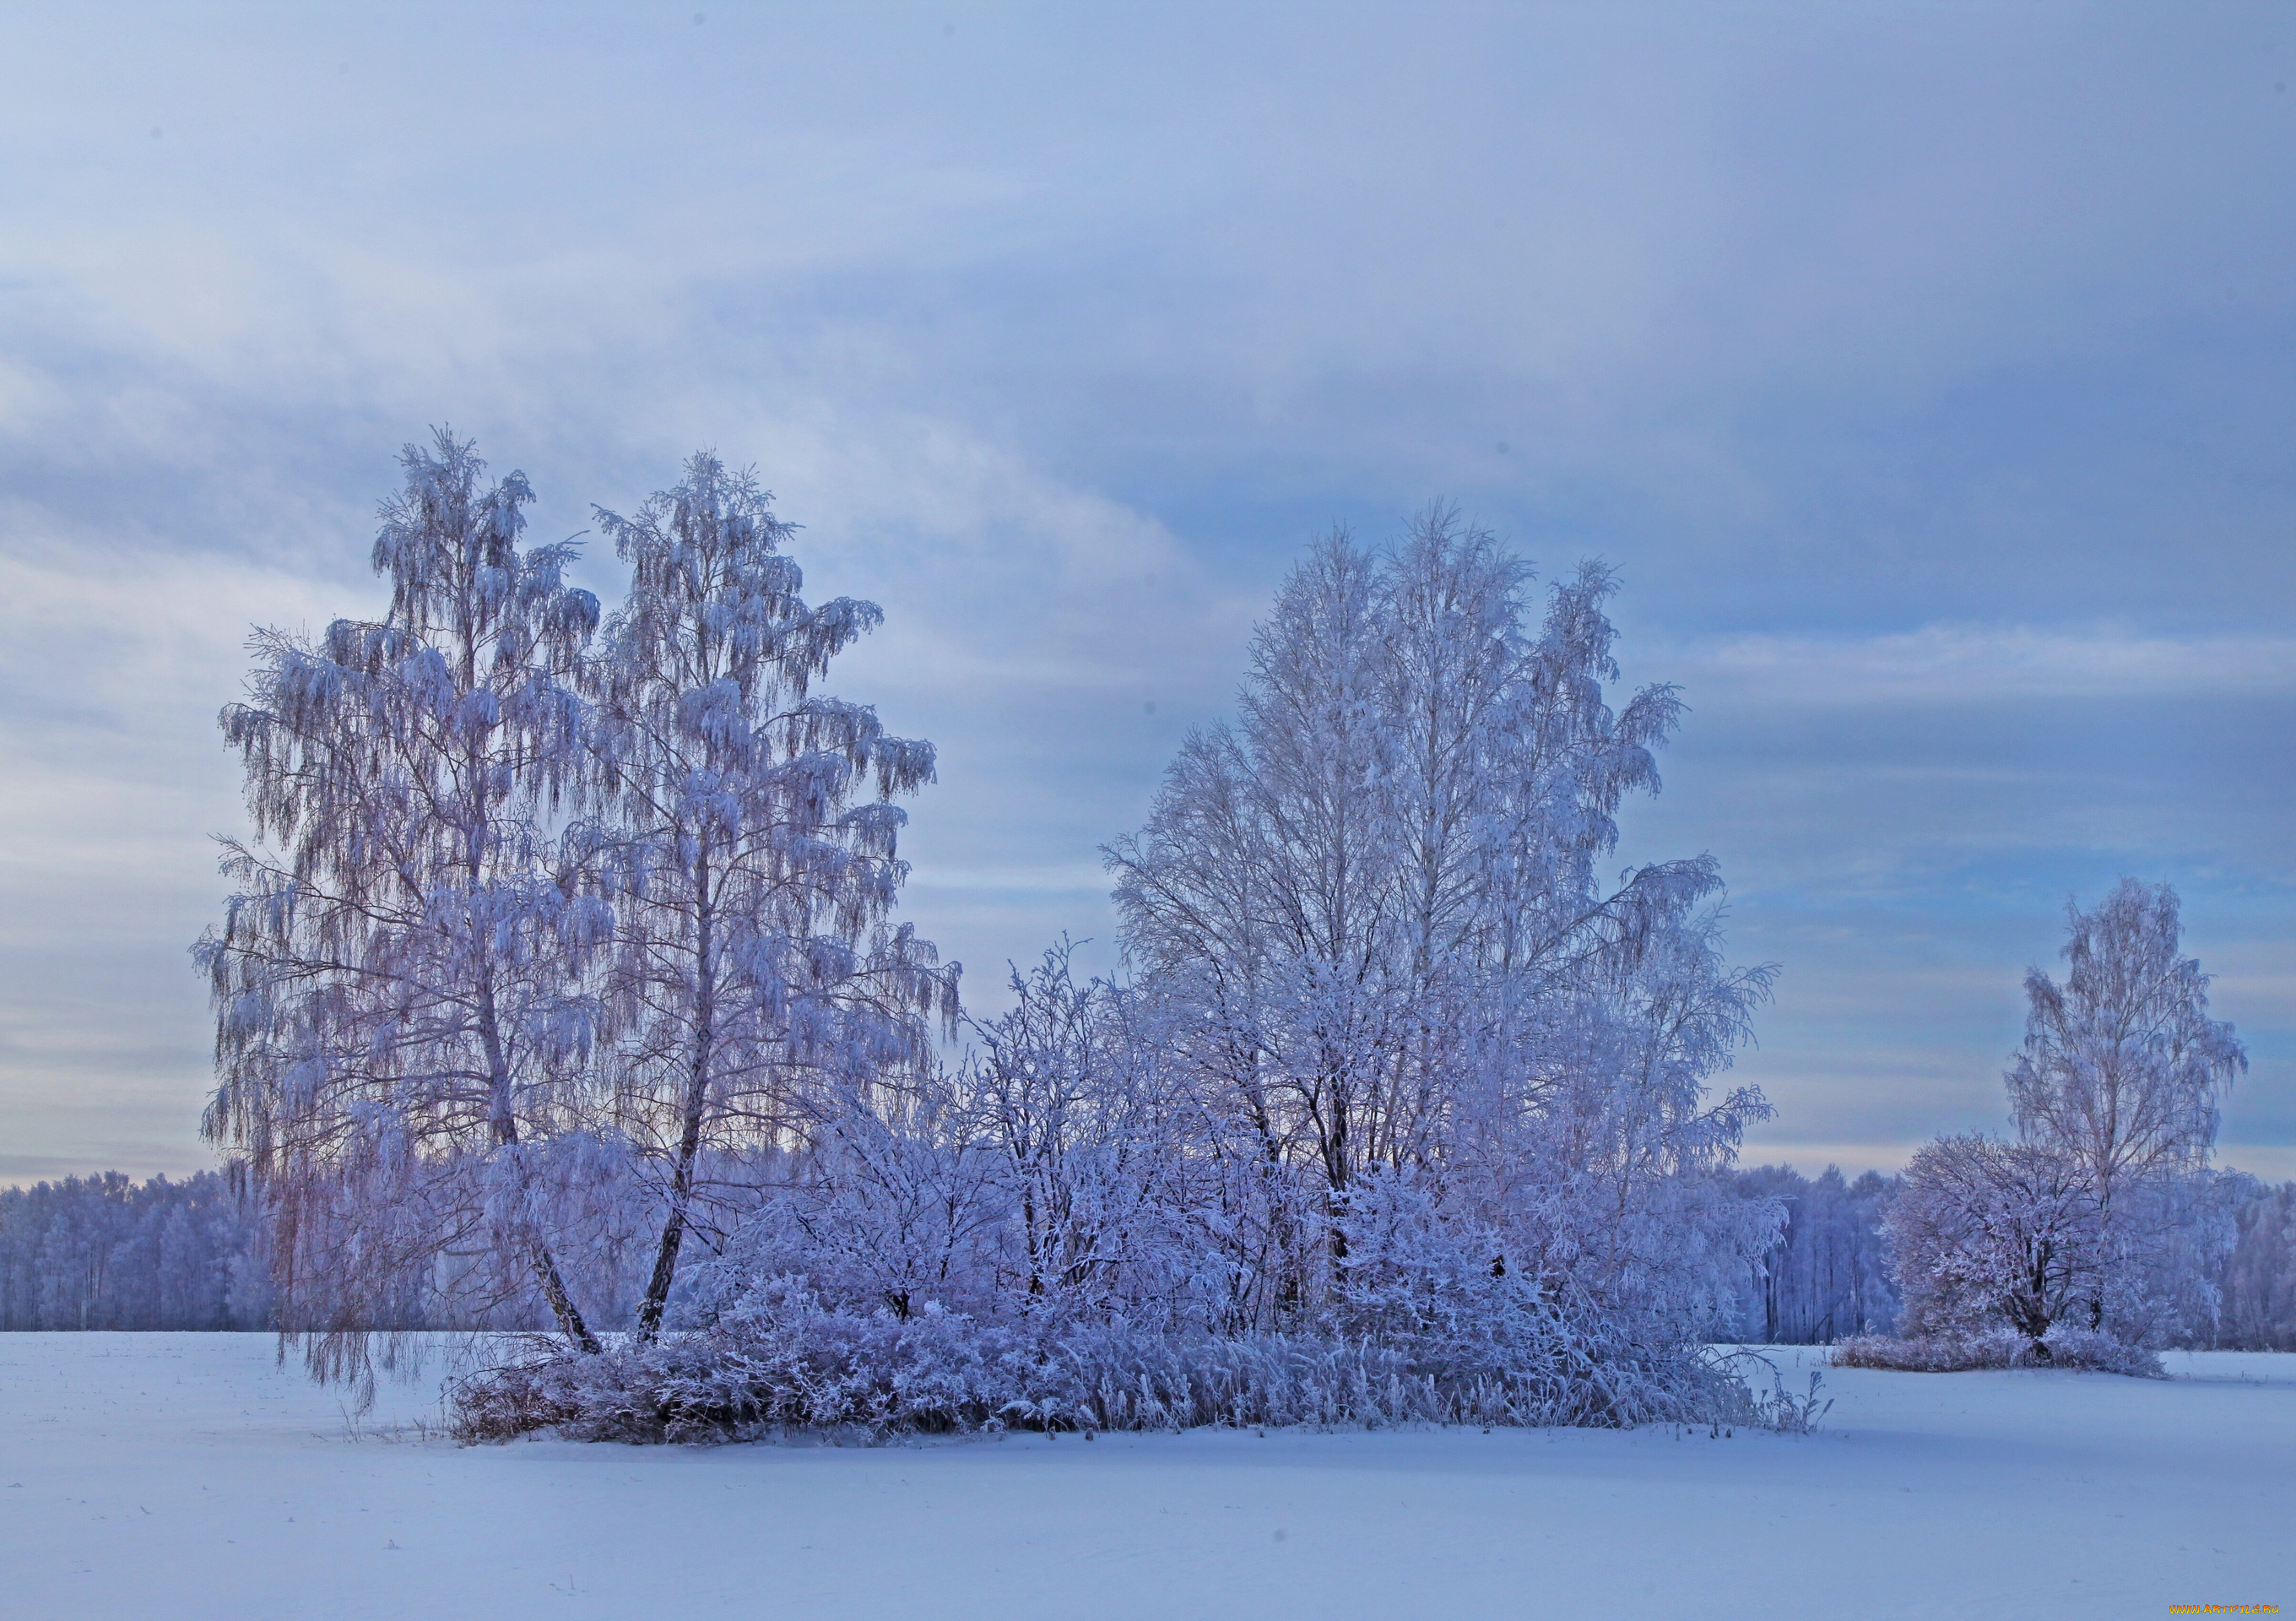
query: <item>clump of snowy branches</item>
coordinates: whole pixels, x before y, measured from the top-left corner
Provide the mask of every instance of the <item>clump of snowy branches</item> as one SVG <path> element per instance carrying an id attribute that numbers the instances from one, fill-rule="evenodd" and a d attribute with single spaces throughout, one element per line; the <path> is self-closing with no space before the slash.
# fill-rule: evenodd
<path id="1" fill-rule="evenodd" d="M 898 1291 L 819 1285 L 837 1271 L 760 1271 L 758 1255 L 708 1269 L 696 1324 L 588 1356 L 539 1340 L 523 1358 L 464 1378 L 453 1393 L 459 1428 L 467 1439 L 495 1439 L 545 1427 L 590 1438 L 690 1441 L 808 1428 L 879 1434 L 1004 1428 L 1160 1429 L 1210 1425 L 1570 1424 L 1620 1427 L 1660 1422 L 1808 1428 L 1815 1408 L 1779 1390 L 1757 1397 L 1730 1359 L 1590 1300 L 1490 1270 L 1439 1228 L 1424 1197 L 1398 1187 L 1367 1191 L 1343 1220 L 1353 1264 L 1323 1306 L 1274 1331 L 1223 1328 L 1212 1314 L 1146 1298 L 1111 1311 L 1104 1299 L 983 1296 L 973 1312 L 915 1296 L 914 1274 Z M 771 1245 L 775 1263 L 802 1260 L 784 1242 Z"/>

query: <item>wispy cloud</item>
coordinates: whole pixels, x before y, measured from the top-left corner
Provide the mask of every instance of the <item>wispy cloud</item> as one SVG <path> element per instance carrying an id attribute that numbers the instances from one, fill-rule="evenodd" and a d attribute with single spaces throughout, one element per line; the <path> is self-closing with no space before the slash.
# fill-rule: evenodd
<path id="1" fill-rule="evenodd" d="M 1831 708 L 2068 698 L 2242 695 L 2296 691 L 2296 636 L 2147 634 L 2115 625 L 2079 629 L 1961 624 L 1872 636 L 1765 635 L 1733 638 L 1683 651 L 1680 679 L 1705 700 Z"/>

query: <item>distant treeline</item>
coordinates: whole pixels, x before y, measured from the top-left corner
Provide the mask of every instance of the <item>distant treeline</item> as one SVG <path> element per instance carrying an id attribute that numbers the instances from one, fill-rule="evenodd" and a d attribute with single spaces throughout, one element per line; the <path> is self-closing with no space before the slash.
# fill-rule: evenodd
<path id="1" fill-rule="evenodd" d="M 1815 1181 L 1784 1166 L 1762 1166 L 1734 1173 L 1742 1196 L 1778 1199 L 1785 1207 L 1786 1222 L 1775 1243 L 1746 1280 L 1741 1299 L 1739 1337 L 1750 1343 L 1825 1344 L 1859 1333 L 1891 1331 L 1899 1308 L 1881 1225 L 1895 1181 L 1869 1171 L 1850 1183 L 1831 1165 Z"/>
<path id="2" fill-rule="evenodd" d="M 140 1184 L 114 1171 L 0 1192 L 0 1330 L 241 1330 L 269 1329 L 274 1322 L 267 1269 L 257 1251 L 258 1228 L 251 1205 L 229 1176 L 207 1171 L 178 1182 L 160 1175 Z"/>
<path id="3" fill-rule="evenodd" d="M 1751 1343 L 1824 1344 L 1860 1333 L 1891 1334 L 1897 1326 L 1899 1300 L 1891 1279 L 1882 1223 L 1898 1181 L 1870 1172 L 1849 1182 L 1832 1167 L 1814 1181 L 1786 1167 L 1765 1166 L 1734 1172 L 1742 1194 L 1781 1199 L 1788 1221 L 1778 1240 L 1744 1285 L 1738 1333 Z M 2185 1323 L 2174 1342 L 2185 1348 L 2296 1351 L 2296 1181 L 2271 1187 L 2241 1173 L 2210 1173 L 2208 1177 L 2232 1215 L 2238 1238 L 2210 1270 L 2219 1304 L 2212 1320 L 2203 1315 Z"/>
<path id="4" fill-rule="evenodd" d="M 2216 1321 L 2206 1333 L 2194 1332 L 2191 1343 L 2209 1348 L 2296 1351 L 2296 1181 L 2272 1187 L 2252 1184 L 2252 1196 L 2241 1200 L 2234 1210 L 2239 1237 L 2217 1280 L 2223 1298 Z"/>
<path id="5" fill-rule="evenodd" d="M 260 1330 L 276 1327 L 266 1268 L 257 1253 L 259 1227 L 245 1195 L 228 1175 L 205 1171 L 180 1182 L 160 1176 L 139 1184 L 116 1172 L 0 1191 L 0 1330 Z M 1882 1225 L 1897 1180 L 1869 1172 L 1850 1181 L 1832 1167 L 1814 1180 L 1786 1167 L 1766 1165 L 1731 1173 L 1742 1197 L 1780 1199 L 1788 1217 L 1779 1239 L 1742 1287 L 1734 1333 L 1748 1343 L 1824 1344 L 1857 1333 L 1892 1331 L 1898 1313 Z M 2216 1271 L 2220 1304 L 2215 1321 L 2189 1324 L 2181 1343 L 2197 1348 L 2296 1351 L 2296 1181 L 2271 1188 L 2242 1175 L 2224 1176 L 2239 1236 Z"/>

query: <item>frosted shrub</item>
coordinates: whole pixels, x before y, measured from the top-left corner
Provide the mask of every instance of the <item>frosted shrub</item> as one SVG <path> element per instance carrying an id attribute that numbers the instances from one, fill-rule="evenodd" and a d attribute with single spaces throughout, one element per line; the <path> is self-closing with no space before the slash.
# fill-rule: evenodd
<path id="1" fill-rule="evenodd" d="M 2059 1322 L 2045 1336 L 2048 1365 L 2118 1373 L 2136 1377 L 2163 1378 L 2167 1376 L 2156 1352 L 2141 1345 L 2132 1345 L 2110 1333 Z M 2036 1365 L 2040 1359 L 2031 1356 L 2030 1346 L 2020 1347 L 2020 1365 Z"/>
<path id="2" fill-rule="evenodd" d="M 1857 1336 L 1835 1342 L 1830 1359 L 1834 1366 L 1923 1372 L 1946 1372 L 2040 1367 L 2111 1372 L 2136 1377 L 2166 1377 L 2156 1352 L 2126 1344 L 2106 1334 L 2060 1324 L 2048 1330 L 2039 1345 L 2020 1334 L 2000 1329 L 1972 1334 L 1899 1337 L 1875 1334 Z"/>
<path id="3" fill-rule="evenodd" d="M 805 1428 L 882 1434 L 997 1428 L 1179 1428 L 1207 1425 L 1565 1424 L 1626 1426 L 1655 1421 L 1808 1428 L 1816 1407 L 1779 1391 L 1758 1400 L 1727 1362 L 1689 1342 L 1666 1315 L 1623 1312 L 1570 1287 L 1554 1291 L 1493 1263 L 1497 1236 L 1475 1222 L 1447 1217 L 1426 1182 L 1412 1173 L 1371 1173 L 1357 1184 L 1319 1242 L 1337 1256 L 1322 1304 L 1297 1312 L 1281 1332 L 1234 1328 L 1218 1288 L 1141 1300 L 1137 1315 L 1103 1304 L 1133 1292 L 1119 1277 L 1100 1296 L 996 1287 L 997 1247 L 951 1240 L 996 1207 L 988 1176 L 977 1172 L 963 1183 L 964 1199 L 902 1197 L 890 1207 L 916 1218 L 904 1222 L 869 1207 L 887 1193 L 792 1197 L 749 1232 L 745 1249 L 695 1270 L 681 1312 L 690 1326 L 592 1357 L 537 1343 L 531 1356 L 466 1379 L 454 1395 L 461 1433 L 482 1440 L 545 1428 L 594 1438 L 690 1440 Z M 909 1138 L 897 1187 L 950 1191 L 958 1152 Z M 1172 1257 L 1159 1256 L 1153 1276 L 1169 1280 Z"/>
<path id="4" fill-rule="evenodd" d="M 1138 1329 L 1120 1320 L 1069 1324 L 1041 1318 L 996 1324 L 929 1305 L 906 1317 L 827 1307 L 798 1280 L 777 1280 L 712 1325 L 587 1356 L 538 1344 L 535 1356 L 466 1378 L 452 1392 L 458 1434 L 470 1440 L 499 1439 L 544 1428 L 586 1439 L 693 1441 L 809 1429 L 880 1435 L 992 1429 L 1176 1429 L 1204 1426 L 1382 1426 L 1406 1423 L 1627 1426 L 1653 1422 L 1759 1424 L 1767 1415 L 1734 1373 L 1694 1347 L 1644 1344 L 1557 1313 L 1526 1313 L 1510 1326 L 1476 1335 L 1215 1334 Z"/>
<path id="5" fill-rule="evenodd" d="M 2003 1329 L 1988 1335 L 1901 1337 L 1879 1334 L 1852 1336 L 1835 1342 L 1829 1354 L 1833 1366 L 1924 1372 L 1948 1372 L 2014 1366 L 2023 1340 Z"/>

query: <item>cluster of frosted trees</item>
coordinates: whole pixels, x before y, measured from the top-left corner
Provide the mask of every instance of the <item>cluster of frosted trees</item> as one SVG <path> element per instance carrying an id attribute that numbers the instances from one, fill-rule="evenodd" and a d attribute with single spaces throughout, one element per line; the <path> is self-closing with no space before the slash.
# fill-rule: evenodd
<path id="1" fill-rule="evenodd" d="M 898 924 L 899 800 L 931 778 L 934 755 L 817 685 L 878 610 L 857 601 L 808 604 L 765 492 L 705 454 L 633 515 L 598 514 L 632 573 L 628 599 L 611 615 L 563 580 L 567 547 L 521 547 L 525 481 L 488 481 L 470 445 L 410 447 L 373 555 L 393 593 L 385 619 L 262 638 L 249 697 L 223 720 L 245 764 L 255 836 L 229 849 L 238 894 L 200 948 L 217 1008 L 219 1081 L 207 1130 L 247 1161 L 262 1189 L 283 1318 L 330 1358 L 420 1304 L 431 1321 L 550 1324 L 577 1383 L 611 1365 L 623 1406 L 773 1416 L 780 1398 L 722 1386 L 724 1366 L 791 1358 L 791 1380 L 871 1385 L 873 1362 L 926 1355 L 902 1390 L 980 1366 L 992 1329 L 1041 1370 L 1090 1338 L 1163 1417 L 1293 1411 L 1265 1395 L 1283 1382 L 1311 1407 L 1349 1378 L 1353 1408 L 1631 1417 L 1710 1411 L 1726 1385 L 1686 1348 L 1726 1316 L 1780 1215 L 1726 1176 L 1757 1093 L 1711 1093 L 1769 979 L 1722 959 L 1710 860 L 1658 863 L 1603 881 L 1622 800 L 1658 786 L 1652 758 L 1679 712 L 1669 687 L 1612 706 L 1609 576 L 1590 565 L 1534 598 L 1526 568 L 1440 512 L 1384 552 L 1332 538 L 1296 570 L 1254 638 L 1238 721 L 1190 736 L 1141 832 L 1111 844 L 1128 978 L 1078 983 L 1055 950 L 994 1021 L 961 1020 L 955 968 Z M 942 1403 L 951 1422 L 1080 1398 L 1023 1380 Z M 1196 1377 L 1219 1356 L 1257 1395 L 1239 1406 Z M 1357 1362 L 1310 1376 L 1284 1361 L 1304 1345 Z M 1180 1370 L 1164 1384 L 1126 1360 L 1152 1344 Z"/>
<path id="2" fill-rule="evenodd" d="M 2069 907 L 2068 973 L 2062 985 L 2038 968 L 2029 973 L 2026 1039 L 2006 1078 L 2017 1134 L 2006 1140 L 1972 1135 L 1941 1138 L 1920 1150 L 1903 1174 L 1887 1221 L 1909 1349 L 1877 1342 L 1852 1354 L 1926 1363 L 2005 1359 L 2147 1366 L 2146 1352 L 2217 1316 L 2216 1277 L 2235 1239 L 2233 1212 L 2246 1179 L 2226 1179 L 2210 1170 L 2219 1096 L 2247 1062 L 2230 1025 L 2207 1017 L 2206 975 L 2180 951 L 2181 923 L 2174 891 L 2125 880 L 2092 911 Z"/>
<path id="3" fill-rule="evenodd" d="M 889 917 L 900 880 L 894 797 L 931 776 L 930 747 L 886 736 L 872 712 L 811 692 L 825 664 L 877 619 L 865 603 L 807 604 L 763 491 L 705 455 L 632 518 L 599 514 L 634 577 L 627 605 L 602 625 L 595 598 L 564 583 L 569 546 L 520 546 L 530 490 L 520 474 L 490 483 L 471 446 L 445 435 L 405 453 L 405 489 L 386 504 L 373 560 L 392 591 L 381 622 L 336 621 L 316 642 L 266 632 L 246 701 L 222 717 L 244 764 L 256 838 L 228 848 L 238 893 L 199 948 L 217 1006 L 219 1079 L 207 1131 L 245 1158 L 265 1194 L 283 1320 L 331 1346 L 418 1310 L 433 1321 L 518 1323 L 540 1308 L 574 1345 L 597 1347 L 593 1318 L 657 1326 L 698 1208 L 727 1177 L 751 1189 L 757 1157 L 805 1140 L 820 1111 L 928 1066 L 930 1017 L 955 1013 L 955 975 Z"/>
<path id="4" fill-rule="evenodd" d="M 255 1221 L 242 1193 L 224 1176 L 209 1171 L 178 1182 L 159 1176 L 139 1184 L 117 1173 L 0 1190 L 0 1330 L 194 1330 L 266 1329 L 272 1324 L 268 1279 L 259 1260 Z"/>

